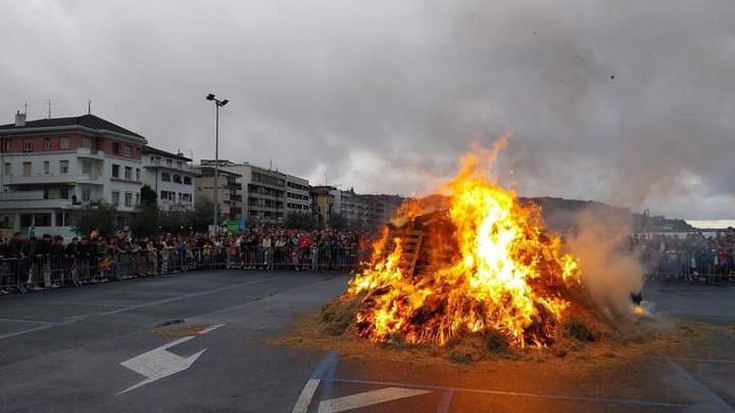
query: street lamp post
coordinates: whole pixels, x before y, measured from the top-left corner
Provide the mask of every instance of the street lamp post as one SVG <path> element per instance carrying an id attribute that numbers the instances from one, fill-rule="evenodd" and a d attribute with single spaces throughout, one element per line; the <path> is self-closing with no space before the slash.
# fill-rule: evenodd
<path id="1" fill-rule="evenodd" d="M 213 191 L 214 209 L 214 217 L 213 221 L 214 225 L 213 229 L 216 232 L 218 225 L 218 190 L 219 160 L 218 153 L 219 141 L 218 137 L 219 133 L 219 109 L 227 104 L 229 101 L 228 99 L 220 100 L 216 98 L 214 94 L 207 94 L 206 99 L 215 103 L 216 111 L 215 141 L 215 167 Z"/>

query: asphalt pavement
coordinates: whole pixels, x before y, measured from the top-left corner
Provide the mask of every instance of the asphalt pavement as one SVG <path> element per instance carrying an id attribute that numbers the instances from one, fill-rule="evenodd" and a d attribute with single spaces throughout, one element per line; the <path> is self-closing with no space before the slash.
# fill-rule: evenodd
<path id="1" fill-rule="evenodd" d="M 291 412 L 295 413 L 378 412 L 617 412 L 731 411 L 735 398 L 735 334 L 722 336 L 713 347 L 675 358 L 653 355 L 632 359 L 604 369 L 590 370 L 581 363 L 503 364 L 481 371 L 406 361 L 370 360 L 326 350 L 320 351 L 272 345 L 272 338 L 282 333 L 299 315 L 315 310 L 345 289 L 346 274 L 321 273 L 216 271 L 181 274 L 0 297 L 0 412 Z M 649 285 L 644 294 L 664 314 L 732 326 L 735 313 L 732 286 L 687 285 Z"/>

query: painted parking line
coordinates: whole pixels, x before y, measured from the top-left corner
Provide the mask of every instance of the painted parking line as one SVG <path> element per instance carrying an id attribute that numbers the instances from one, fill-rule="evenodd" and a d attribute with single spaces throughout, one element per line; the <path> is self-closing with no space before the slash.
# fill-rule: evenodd
<path id="1" fill-rule="evenodd" d="M 40 325 L 37 327 L 27 329 L 11 333 L 0 335 L 0 340 L 14 337 L 33 332 L 44 330 L 55 326 L 58 324 L 46 324 L 44 325 Z"/>
<path id="2" fill-rule="evenodd" d="M 159 292 L 155 291 L 148 291 L 126 290 L 110 290 L 110 292 L 130 294 L 143 295 L 149 295 L 172 296 L 182 296 L 186 294 L 186 293 Z"/>
<path id="3" fill-rule="evenodd" d="M 336 383 L 343 383 L 373 385 L 392 387 L 402 387 L 420 389 L 443 391 L 462 392 L 481 394 L 488 394 L 558 400 L 583 401 L 589 402 L 628 405 L 634 405 L 651 406 L 671 408 L 689 408 L 693 405 L 650 400 L 611 398 L 601 398 L 585 396 L 542 394 L 494 390 L 463 388 L 455 388 L 443 386 L 408 383 L 388 382 L 372 380 L 344 379 L 336 378 L 332 381 Z"/>
<path id="4" fill-rule="evenodd" d="M 334 399 L 321 401 L 319 408 L 318 413 L 335 413 L 347 411 L 406 398 L 408 398 L 431 393 L 432 391 L 398 387 L 389 387 L 382 389 L 354 394 Z"/>
<path id="5" fill-rule="evenodd" d="M 329 369 L 338 362 L 339 354 L 337 351 L 332 351 L 324 357 L 320 363 L 317 366 L 308 380 L 294 406 L 292 413 L 306 413 L 316 391 L 322 379 Z"/>
<path id="6" fill-rule="evenodd" d="M 236 284 L 205 291 L 183 295 L 165 299 L 158 300 L 151 302 L 125 307 L 119 309 L 97 314 L 99 316 L 104 316 L 116 314 L 147 307 L 174 302 L 185 299 L 203 296 L 246 286 L 258 284 L 278 279 L 275 277 L 268 277 L 259 280 Z"/>
<path id="7" fill-rule="evenodd" d="M 41 324 L 59 324 L 58 322 L 54 322 L 39 320 L 24 319 L 4 318 L 0 318 L 0 322 L 9 322 L 20 323 Z"/>
<path id="8" fill-rule="evenodd" d="M 278 278 L 274 276 L 270 276 L 265 278 L 248 282 L 235 284 L 210 290 L 203 291 L 184 295 L 179 295 L 170 298 L 148 302 L 142 304 L 123 307 L 100 313 L 91 314 L 87 316 L 78 316 L 62 322 L 39 322 L 39 326 L 11 333 L 0 335 L 0 340 L 11 338 L 38 331 L 44 330 L 53 327 L 61 326 L 69 324 L 91 317 L 102 317 L 110 315 L 122 313 L 133 310 L 177 301 L 185 299 L 198 297 L 247 286 L 263 283 L 268 281 L 277 280 Z M 9 321 L 13 319 L 6 319 Z"/>
<path id="9" fill-rule="evenodd" d="M 709 401 L 724 412 L 731 412 L 735 411 L 731 405 L 723 399 L 716 393 L 695 377 L 685 369 L 671 359 L 667 359 L 668 365 L 679 373 L 684 379 L 688 383 L 706 396 Z"/>
<path id="10" fill-rule="evenodd" d="M 454 390 L 446 390 L 443 395 L 441 400 L 436 410 L 436 413 L 449 413 L 452 399 L 454 394 Z"/>
<path id="11" fill-rule="evenodd" d="M 48 304 L 74 305 L 83 306 L 92 306 L 115 307 L 126 307 L 128 304 L 117 304 L 101 302 L 86 302 L 64 301 L 49 301 Z"/>

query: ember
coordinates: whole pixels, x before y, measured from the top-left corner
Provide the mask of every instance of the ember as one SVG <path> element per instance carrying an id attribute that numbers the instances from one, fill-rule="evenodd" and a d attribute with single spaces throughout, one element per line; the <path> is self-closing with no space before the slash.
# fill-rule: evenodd
<path id="1" fill-rule="evenodd" d="M 485 158 L 493 160 L 501 146 L 497 144 L 489 154 L 468 154 L 462 159 L 460 172 L 446 187 L 446 197 L 434 196 L 416 201 L 401 208 L 394 220 L 397 224 L 387 228 L 375 244 L 371 263 L 350 282 L 346 297 L 363 300 L 356 316 L 356 329 L 361 337 L 378 342 L 398 339 L 408 343 L 432 343 L 444 345 L 454 338 L 473 333 L 496 334 L 506 337 L 509 344 L 516 347 L 542 347 L 552 344 L 556 330 L 570 305 L 570 288 L 580 282 L 579 261 L 562 252 L 561 238 L 546 233 L 538 207 L 521 204 L 514 193 L 485 178 L 483 168 Z"/>

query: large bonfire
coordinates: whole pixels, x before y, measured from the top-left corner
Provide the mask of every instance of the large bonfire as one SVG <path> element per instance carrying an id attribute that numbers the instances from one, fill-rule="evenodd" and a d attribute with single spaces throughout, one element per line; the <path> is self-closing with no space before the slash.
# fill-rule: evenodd
<path id="1" fill-rule="evenodd" d="M 350 282 L 345 298 L 358 303 L 354 324 L 359 336 L 377 342 L 397 340 L 408 343 L 431 343 L 443 346 L 458 337 L 474 334 L 492 334 L 506 338 L 508 344 L 516 348 L 548 346 L 552 344 L 557 330 L 572 305 L 569 292 L 580 283 L 580 262 L 572 256 L 563 252 L 561 237 L 546 233 L 538 207 L 522 204 L 513 192 L 502 188 L 487 176 L 486 160 L 493 161 L 504 141 L 487 151 L 476 151 L 463 157 L 459 174 L 443 186 L 445 195 L 413 201 L 399 209 L 390 228 L 386 228 L 373 246 L 372 258 Z M 420 239 L 409 237 L 420 226 Z"/>

